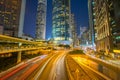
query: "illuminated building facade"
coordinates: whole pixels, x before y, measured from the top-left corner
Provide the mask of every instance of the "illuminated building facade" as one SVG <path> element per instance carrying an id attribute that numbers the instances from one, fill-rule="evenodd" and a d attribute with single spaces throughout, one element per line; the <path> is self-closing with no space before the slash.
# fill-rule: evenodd
<path id="1" fill-rule="evenodd" d="M 80 45 L 86 45 L 87 46 L 89 42 L 89 30 L 87 30 L 82 33 L 81 38 Z"/>
<path id="2" fill-rule="evenodd" d="M 25 16 L 25 12 L 26 4 L 26 0 L 22 0 L 20 13 L 19 25 L 18 32 L 18 37 L 24 37 L 22 36 L 23 34 L 24 21 L 25 19 L 24 20 Z"/>
<path id="3" fill-rule="evenodd" d="M 120 1 L 118 0 L 94 0 L 95 3 L 94 8 L 96 22 L 95 22 L 97 34 L 97 41 L 96 39 L 97 50 L 111 50 L 112 52 L 113 48 L 117 47 L 116 48 L 120 46 Z"/>
<path id="4" fill-rule="evenodd" d="M 18 32 L 19 30 L 18 31 L 19 27 L 18 29 L 19 25 L 20 14 L 21 6 L 21 2 L 23 1 L 19 0 L 0 0 L 0 25 L 3 26 L 3 33 L 2 34 L 10 36 L 18 37 Z"/>
<path id="5" fill-rule="evenodd" d="M 94 19 L 95 13 L 92 11 L 94 10 L 94 6 L 95 2 L 92 0 L 88 0 L 88 5 L 89 19 L 89 35 L 90 33 L 89 37 L 90 43 L 93 47 L 95 43 L 95 34 L 96 32 L 94 22 L 95 24 L 95 17 Z"/>
<path id="6" fill-rule="evenodd" d="M 80 27 L 80 38 L 81 36 L 87 29 L 87 27 Z"/>
<path id="7" fill-rule="evenodd" d="M 52 35 L 53 39 L 55 42 L 56 43 L 61 43 L 63 41 L 64 42 L 65 41 L 69 41 L 67 42 L 71 41 L 71 37 L 70 32 L 71 34 L 70 25 L 70 0 L 53 0 L 53 8 L 52 15 L 53 13 L 52 20 Z"/>
<path id="8" fill-rule="evenodd" d="M 46 14 L 47 4 L 47 0 L 38 0 L 37 14 L 37 18 L 36 27 L 36 39 L 45 40 L 46 26 Z"/>
<path id="9" fill-rule="evenodd" d="M 71 14 L 71 18 L 70 16 L 71 20 L 70 18 L 71 23 L 70 21 L 71 25 L 71 30 L 70 28 L 71 32 L 72 40 L 73 46 L 74 46 L 78 45 L 78 41 L 76 29 L 76 25 L 75 21 L 74 14 Z"/>
<path id="10" fill-rule="evenodd" d="M 108 13 L 109 17 L 109 21 L 111 22 L 109 22 L 111 34 L 112 36 L 111 35 L 113 42 L 113 46 L 112 44 L 113 48 L 118 49 L 120 49 L 120 0 L 107 0 L 107 2 L 109 6 L 108 9 L 109 7 L 109 15 Z"/>

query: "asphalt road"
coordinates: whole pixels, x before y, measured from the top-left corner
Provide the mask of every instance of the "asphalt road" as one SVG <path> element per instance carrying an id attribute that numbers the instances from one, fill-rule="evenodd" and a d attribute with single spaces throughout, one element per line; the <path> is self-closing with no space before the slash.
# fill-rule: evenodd
<path id="1" fill-rule="evenodd" d="M 80 79 L 79 80 L 82 80 L 82 78 L 86 80 L 87 79 L 87 80 L 112 80 L 103 74 L 97 71 L 97 70 L 92 69 L 91 67 L 88 66 L 87 64 L 89 64 L 90 60 L 89 59 L 86 59 L 86 57 L 85 56 L 80 57 L 80 56 L 77 56 L 77 57 L 72 57 L 75 62 L 79 64 L 79 71 L 78 71 L 78 74 L 82 74 L 82 76 L 79 76 Z M 90 64 L 90 65 L 94 65 L 95 66 L 94 64 Z M 89 61 L 89 62 L 88 61 Z M 84 74 L 84 75 L 83 75 Z M 87 78 L 88 78 L 88 79 Z"/>
<path id="2" fill-rule="evenodd" d="M 64 60 L 66 53 L 65 51 L 56 51 L 44 64 L 42 67 L 41 66 L 37 73 L 35 73 L 35 76 L 30 80 L 68 80 L 67 74 L 65 68 L 65 62 L 64 64 L 65 61 Z"/>
<path id="3" fill-rule="evenodd" d="M 39 56 L 33 59 L 31 59 L 25 62 L 23 62 L 23 64 L 18 67 L 14 69 L 9 72 L 8 72 L 4 75 L 1 77 L 0 76 L 0 80 L 23 80 L 27 78 L 37 67 L 41 64 L 44 59 L 45 59 L 46 55 L 41 55 L 43 56 Z M 39 64 L 36 64 L 37 63 Z"/>
<path id="4" fill-rule="evenodd" d="M 29 61 L 27 61 L 22 65 L 16 68 L 7 74 L 0 78 L 0 80 L 69 80 L 68 77 L 68 76 L 65 65 L 65 60 L 67 52 L 66 50 L 59 50 L 57 51 L 53 51 L 50 55 L 46 56 L 46 55 L 39 56 L 36 58 Z M 88 66 L 87 65 L 88 61 L 89 61 L 87 57 L 87 60 L 85 56 L 81 56 L 83 57 L 72 57 L 68 59 L 67 59 L 69 68 L 71 72 L 69 72 L 73 75 L 74 79 L 75 80 L 110 80 L 110 79 L 96 71 L 92 69 Z"/>
<path id="5" fill-rule="evenodd" d="M 66 51 L 65 50 L 62 50 L 58 51 L 53 51 L 50 55 L 46 56 L 45 55 L 41 56 L 38 57 L 32 60 L 27 61 L 25 62 L 20 66 L 7 73 L 7 74 L 1 77 L 0 80 L 68 80 L 68 79 L 65 67 L 64 59 L 66 55 Z"/>

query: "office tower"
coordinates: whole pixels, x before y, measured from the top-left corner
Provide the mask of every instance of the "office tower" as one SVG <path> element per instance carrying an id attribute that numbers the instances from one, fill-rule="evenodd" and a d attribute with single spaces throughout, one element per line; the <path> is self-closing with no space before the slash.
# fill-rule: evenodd
<path id="1" fill-rule="evenodd" d="M 71 20 L 70 18 L 71 23 L 70 21 L 71 25 L 71 30 L 70 28 L 71 32 L 72 40 L 73 46 L 76 46 L 78 43 L 77 39 L 78 41 L 77 34 L 76 25 L 75 21 L 74 14 L 71 14 L 71 18 L 70 16 Z"/>
<path id="2" fill-rule="evenodd" d="M 119 49 L 120 47 L 120 0 L 107 0 L 108 8 L 108 13 L 109 11 L 108 17 L 109 21 L 110 29 L 111 34 L 112 42 L 111 48 L 116 49 L 114 48 Z"/>
<path id="3" fill-rule="evenodd" d="M 21 0 L 0 0 L 0 26 L 2 26 L 2 28 L 1 28 L 3 32 L 2 33 L 2 34 L 11 36 L 18 37 L 18 33 L 19 29 L 18 31 L 19 27 L 18 29 L 19 25 L 20 14 L 21 6 Z"/>
<path id="4" fill-rule="evenodd" d="M 52 36 L 55 43 L 60 43 L 60 44 L 68 41 L 69 43 L 71 40 L 70 32 L 71 34 L 70 25 L 70 0 L 53 0 L 52 5 L 53 3 L 53 7 L 52 16 L 53 14 L 52 19 Z"/>
<path id="5" fill-rule="evenodd" d="M 23 33 L 24 19 L 25 21 L 24 17 L 25 19 L 25 12 L 26 4 L 26 0 L 22 0 L 20 13 L 20 17 L 19 24 L 18 33 L 18 37 L 22 37 Z"/>
<path id="6" fill-rule="evenodd" d="M 89 30 L 90 36 L 88 37 L 90 37 L 89 41 L 90 39 L 90 43 L 94 48 L 95 40 L 95 32 L 96 34 L 94 22 L 95 21 L 94 17 L 95 13 L 93 12 L 94 8 L 94 6 L 95 2 L 92 0 L 88 0 L 88 5 L 89 19 Z"/>
<path id="7" fill-rule="evenodd" d="M 80 44 L 82 46 L 88 46 L 89 42 L 89 30 L 85 30 L 81 35 L 81 39 Z"/>
<path id="8" fill-rule="evenodd" d="M 38 0 L 37 14 L 37 18 L 36 29 L 36 39 L 44 40 L 45 39 L 46 27 L 46 14 L 47 4 L 47 0 Z"/>
<path id="9" fill-rule="evenodd" d="M 80 38 L 81 36 L 87 29 L 87 27 L 80 27 Z"/>
<path id="10" fill-rule="evenodd" d="M 120 47 L 120 1 L 118 0 L 94 0 L 95 4 L 94 9 L 96 22 L 95 22 L 97 34 L 97 38 L 96 42 L 97 46 L 97 50 L 111 50 L 111 51 L 115 48 L 120 48 L 119 45 Z"/>

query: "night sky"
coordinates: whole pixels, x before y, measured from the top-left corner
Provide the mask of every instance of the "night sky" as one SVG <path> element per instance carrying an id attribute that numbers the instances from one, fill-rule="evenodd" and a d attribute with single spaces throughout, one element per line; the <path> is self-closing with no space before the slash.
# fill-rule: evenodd
<path id="1" fill-rule="evenodd" d="M 87 0 L 71 0 L 71 12 L 74 13 L 75 17 L 75 19 L 77 26 L 77 32 L 79 35 L 80 31 L 79 33 L 80 29 L 80 26 L 84 27 L 84 26 L 88 27 L 88 8 L 87 4 L 88 6 Z M 37 0 L 27 0 L 26 7 L 25 21 L 24 26 L 24 31 L 22 31 L 26 34 L 28 34 L 32 36 L 33 37 L 35 37 L 36 18 L 37 6 Z M 47 29 L 46 33 L 47 31 L 46 35 L 46 39 L 50 38 L 51 37 L 52 27 L 52 0 L 48 0 L 47 3 L 48 1 L 47 8 L 48 6 L 47 11 L 47 22 L 46 25 L 47 23 L 46 31 Z"/>

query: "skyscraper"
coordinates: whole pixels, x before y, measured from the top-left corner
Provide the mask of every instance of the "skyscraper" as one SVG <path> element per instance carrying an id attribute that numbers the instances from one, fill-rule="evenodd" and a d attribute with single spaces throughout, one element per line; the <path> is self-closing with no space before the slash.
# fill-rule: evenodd
<path id="1" fill-rule="evenodd" d="M 19 27 L 20 12 L 21 8 L 21 4 L 22 0 L 0 0 L 0 24 L 2 33 L 0 33 L 6 35 L 11 36 L 18 37 Z"/>
<path id="2" fill-rule="evenodd" d="M 87 29 L 87 27 L 80 27 L 80 38 L 81 36 Z"/>
<path id="3" fill-rule="evenodd" d="M 76 26 L 74 14 L 71 14 L 71 20 L 70 18 L 71 24 L 71 33 L 73 46 L 76 46 L 78 43 L 77 33 L 76 30 Z"/>
<path id="4" fill-rule="evenodd" d="M 18 33 L 18 37 L 22 37 L 23 35 L 23 28 L 24 24 L 25 12 L 26 4 L 26 0 L 22 0 L 21 6 L 20 15 L 19 26 L 18 31 L 19 29 Z"/>
<path id="5" fill-rule="evenodd" d="M 96 45 L 97 43 L 97 50 L 111 50 L 111 52 L 114 48 L 118 48 L 119 50 L 120 46 L 120 0 L 94 0 L 95 4 L 94 7 L 95 17 L 96 21 L 95 22 L 97 34 Z"/>
<path id="6" fill-rule="evenodd" d="M 68 43 L 71 39 L 70 32 L 71 34 L 70 25 L 70 0 L 53 0 L 52 4 L 53 2 L 53 8 L 52 15 L 53 13 L 52 20 L 52 35 L 53 39 L 55 42 L 56 43 L 61 43 L 65 41 L 65 42 L 68 41 Z"/>
<path id="7" fill-rule="evenodd" d="M 88 0 L 88 5 L 89 19 L 89 25 L 90 39 L 91 45 L 94 45 L 95 41 L 95 28 L 94 21 L 95 21 L 94 17 L 95 13 L 93 12 L 94 8 L 94 4 L 95 4 L 93 0 Z"/>
<path id="8" fill-rule="evenodd" d="M 44 40 L 45 39 L 46 27 L 46 14 L 47 4 L 47 0 L 38 0 L 37 14 L 37 18 L 36 27 L 36 39 Z"/>

